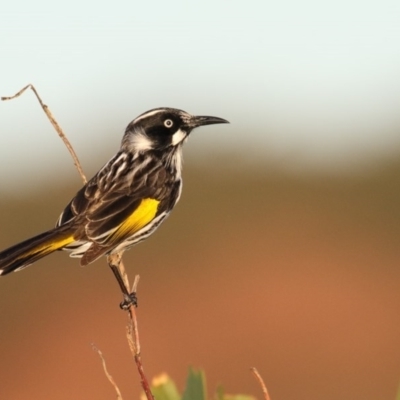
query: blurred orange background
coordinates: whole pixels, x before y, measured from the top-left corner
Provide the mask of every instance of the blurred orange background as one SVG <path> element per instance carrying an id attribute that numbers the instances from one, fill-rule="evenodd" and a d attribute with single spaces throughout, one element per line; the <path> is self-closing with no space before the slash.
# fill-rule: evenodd
<path id="1" fill-rule="evenodd" d="M 237 162 L 231 170 L 220 165 L 185 165 L 183 197 L 173 214 L 155 235 L 126 254 L 125 261 L 130 275 L 140 274 L 138 315 L 144 367 L 148 378 L 165 371 L 183 388 L 188 366 L 205 368 L 210 396 L 219 383 L 230 393 L 249 393 L 261 398 L 261 392 L 248 367 L 256 366 L 261 371 L 273 400 L 395 399 L 400 377 L 400 244 L 400 162 L 383 161 L 370 166 L 363 174 L 290 174 L 260 166 L 244 169 Z M 138 398 L 141 390 L 138 376 L 125 339 L 126 314 L 117 308 L 122 296 L 104 259 L 86 268 L 80 268 L 77 261 L 59 251 L 23 271 L 0 278 L 0 355 L 0 398 L 108 399 L 116 397 L 103 372 L 100 360 L 91 347 L 92 342 L 102 350 L 110 371 L 126 398 Z M 79 187 L 77 177 L 71 185 L 51 181 L 22 196 L 8 194 L 0 200 L 1 219 L 0 248 L 52 227 L 60 211 Z"/>
<path id="2" fill-rule="evenodd" d="M 140 274 L 138 315 L 144 367 L 149 378 L 166 371 L 182 390 L 189 365 L 205 369 L 210 397 L 219 383 L 230 393 L 249 393 L 261 397 L 261 390 L 248 368 L 256 366 L 266 381 L 273 400 L 395 400 L 400 381 L 400 1 L 331 1 L 204 1 L 200 4 L 180 1 L 52 2 L 37 0 L 30 2 L 3 2 L 0 16 L 1 96 L 10 96 L 31 81 L 72 142 L 89 177 L 117 151 L 126 124 L 141 113 L 158 106 L 176 107 L 197 115 L 216 115 L 232 123 L 210 127 L 193 134 L 185 148 L 183 197 L 172 215 L 150 239 L 126 253 L 125 262 L 131 277 Z M 125 337 L 126 315 L 119 308 L 121 293 L 104 259 L 82 269 L 77 261 L 59 251 L 23 271 L 0 278 L 0 399 L 115 399 L 115 394 L 90 343 L 100 348 L 125 398 L 139 398 L 140 383 Z M 15 101 L 0 102 L 0 250 L 52 227 L 62 210 L 81 185 L 69 155 L 29 90 Z"/>

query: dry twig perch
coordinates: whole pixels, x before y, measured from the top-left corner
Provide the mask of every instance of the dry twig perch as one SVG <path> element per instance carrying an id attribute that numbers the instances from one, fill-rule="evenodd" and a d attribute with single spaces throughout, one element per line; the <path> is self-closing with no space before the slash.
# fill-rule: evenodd
<path id="1" fill-rule="evenodd" d="M 72 146 L 61 128 L 53 116 L 50 110 L 46 104 L 44 104 L 41 98 L 35 88 L 32 84 L 29 84 L 23 88 L 18 92 L 12 96 L 6 97 L 1 97 L 1 100 L 5 101 L 14 99 L 18 97 L 23 94 L 26 90 L 30 88 L 34 93 L 43 110 L 56 131 L 64 143 L 71 155 L 74 163 L 81 177 L 84 184 L 86 184 L 87 180 L 83 172 L 81 165 L 77 156 Z"/>
<path id="2" fill-rule="evenodd" d="M 251 372 L 252 372 L 259 383 L 263 393 L 264 397 L 265 400 L 271 400 L 266 386 L 263 379 L 256 368 L 255 367 L 251 367 L 253 368 L 250 368 Z"/>
<path id="3" fill-rule="evenodd" d="M 148 400 L 155 400 L 151 392 L 149 383 L 144 373 L 143 366 L 141 361 L 139 335 L 136 313 L 136 308 L 132 303 L 127 307 L 129 319 L 127 329 L 127 335 L 128 343 L 137 367 L 143 389 Z M 27 89 L 31 89 L 34 93 L 36 97 L 47 117 L 71 154 L 74 163 L 85 185 L 87 181 L 78 158 L 72 146 L 51 112 L 49 108 L 42 100 L 35 88 L 32 84 L 29 84 L 13 95 L 8 97 L 0 97 L 3 101 L 17 98 L 24 93 Z M 125 302 L 130 294 L 136 292 L 139 276 L 136 276 L 133 286 L 132 291 L 128 291 L 130 286 L 127 273 L 123 264 L 121 254 L 115 254 L 107 256 L 107 262 L 117 277 L 116 270 L 112 267 L 116 267 L 122 280 L 118 280 Z M 122 400 L 121 394 L 111 375 L 108 372 L 105 364 L 105 360 L 100 350 L 93 346 L 98 353 L 102 361 L 104 371 L 108 379 L 114 387 L 117 393 L 117 399 Z"/>
<path id="4" fill-rule="evenodd" d="M 121 393 L 118 387 L 110 373 L 108 372 L 105 359 L 101 351 L 93 344 L 92 345 L 93 350 L 97 352 L 102 362 L 103 369 L 106 376 L 109 381 L 114 388 L 116 392 L 117 396 L 117 400 L 123 400 L 122 397 Z"/>

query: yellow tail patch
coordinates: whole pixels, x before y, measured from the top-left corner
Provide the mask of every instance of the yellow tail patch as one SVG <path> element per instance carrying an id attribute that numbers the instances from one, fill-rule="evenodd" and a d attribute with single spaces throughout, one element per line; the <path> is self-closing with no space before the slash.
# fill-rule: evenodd
<path id="1" fill-rule="evenodd" d="M 150 199 L 143 199 L 139 205 L 135 210 L 116 230 L 111 236 L 111 241 L 117 240 L 122 237 L 127 237 L 133 234 L 138 231 L 154 219 L 157 213 L 158 207 L 160 201 L 159 200 L 148 198 Z"/>
<path id="2" fill-rule="evenodd" d="M 75 240 L 72 234 L 70 236 L 53 240 L 43 243 L 39 246 L 34 248 L 27 254 L 25 254 L 18 258 L 21 258 L 27 255 L 34 255 L 42 252 L 46 253 L 50 253 L 63 247 L 71 243 Z"/>
<path id="3" fill-rule="evenodd" d="M 75 240 L 73 236 L 71 235 L 66 238 L 63 238 L 59 240 L 49 244 L 48 249 L 48 250 L 53 251 L 54 251 L 63 247 L 71 243 Z"/>

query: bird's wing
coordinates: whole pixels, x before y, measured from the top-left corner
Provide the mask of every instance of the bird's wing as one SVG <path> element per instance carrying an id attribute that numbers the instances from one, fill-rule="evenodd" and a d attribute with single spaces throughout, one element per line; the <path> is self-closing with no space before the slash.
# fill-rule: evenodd
<path id="1" fill-rule="evenodd" d="M 82 260 L 81 264 L 86 264 L 95 260 L 137 233 L 159 215 L 171 208 L 172 199 L 176 200 L 179 189 L 174 175 L 165 169 L 161 163 L 155 159 L 143 164 L 143 159 L 139 162 L 146 167 L 138 168 L 128 160 L 123 163 L 119 162 L 122 158 L 117 154 L 104 168 L 81 189 L 68 205 L 59 219 L 58 226 L 74 219 L 77 230 L 76 236 L 77 240 L 89 241 L 93 243 Z"/>

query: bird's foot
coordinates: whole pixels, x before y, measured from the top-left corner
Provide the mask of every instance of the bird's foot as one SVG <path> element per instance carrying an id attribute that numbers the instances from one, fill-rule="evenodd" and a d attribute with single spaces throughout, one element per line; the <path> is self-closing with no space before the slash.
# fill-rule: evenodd
<path id="1" fill-rule="evenodd" d="M 137 297 L 136 292 L 131 292 L 133 293 L 125 294 L 123 295 L 124 299 L 120 304 L 120 307 L 121 309 L 126 311 L 127 310 L 132 306 L 137 307 L 138 305 L 138 301 Z"/>

